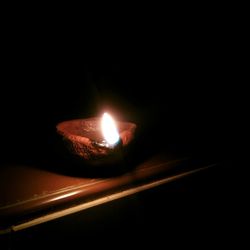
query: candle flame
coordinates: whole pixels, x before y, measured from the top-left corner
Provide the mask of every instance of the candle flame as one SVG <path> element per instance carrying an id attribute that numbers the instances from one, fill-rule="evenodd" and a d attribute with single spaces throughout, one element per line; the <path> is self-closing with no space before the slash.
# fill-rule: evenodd
<path id="1" fill-rule="evenodd" d="M 104 113 L 102 118 L 101 127 L 103 136 L 107 143 L 112 146 L 119 141 L 119 134 L 117 128 L 117 127 L 114 120 L 113 119 L 108 113 Z"/>

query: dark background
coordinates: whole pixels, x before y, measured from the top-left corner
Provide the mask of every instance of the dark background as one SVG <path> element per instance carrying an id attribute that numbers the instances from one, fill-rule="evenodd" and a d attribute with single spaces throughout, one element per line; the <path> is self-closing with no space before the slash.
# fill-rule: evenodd
<path id="1" fill-rule="evenodd" d="M 87 33 L 85 26 L 75 28 L 60 20 L 44 26 L 44 16 L 40 24 L 30 19 L 25 23 L 16 20 L 10 25 L 11 20 L 6 20 L 6 32 L 2 40 L 2 57 L 0 94 L 1 134 L 1 154 L 0 163 L 4 165 L 15 164 L 25 164 L 46 168 L 51 167 L 51 162 L 60 162 L 63 157 L 58 150 L 60 139 L 56 132 L 56 123 L 66 120 L 99 116 L 105 111 L 110 111 L 117 119 L 134 122 L 138 125 L 135 151 L 144 158 L 164 149 L 167 154 L 182 154 L 218 162 L 223 162 L 224 168 L 219 168 L 197 180 L 198 184 L 191 178 L 187 186 L 192 189 L 178 195 L 178 190 L 182 185 L 174 187 L 174 192 L 170 191 L 170 198 L 176 202 L 170 210 L 172 216 L 164 216 L 165 208 L 169 210 L 168 203 L 162 210 L 153 226 L 163 219 L 171 233 L 173 224 L 177 236 L 182 225 L 186 225 L 180 235 L 193 234 L 191 238 L 196 237 L 198 232 L 208 235 L 205 242 L 210 240 L 211 231 L 207 232 L 210 225 L 221 238 L 221 233 L 232 229 L 226 226 L 239 216 L 233 209 L 232 204 L 238 204 L 233 193 L 235 187 L 230 178 L 234 175 L 228 174 L 230 164 L 238 145 L 235 140 L 239 126 L 235 126 L 236 100 L 236 87 L 239 77 L 238 65 L 232 32 L 233 24 L 226 19 L 211 24 L 214 17 L 210 15 L 203 19 L 200 17 L 180 20 L 177 16 L 169 21 L 148 22 L 144 19 L 131 29 L 119 24 L 110 30 L 98 23 L 99 29 L 92 28 L 92 34 Z M 148 199 L 150 205 L 152 197 L 159 198 L 158 206 L 148 205 L 154 207 L 153 212 L 149 210 L 150 219 L 154 221 L 154 214 L 158 214 L 158 208 L 162 202 L 162 196 L 160 192 Z M 196 230 L 190 232 L 191 225 L 196 225 Z M 201 218 L 205 218 L 205 223 L 199 222 Z M 228 212 L 235 216 L 227 217 Z M 154 226 L 149 235 L 155 230 Z"/>
<path id="2" fill-rule="evenodd" d="M 205 153 L 221 158 L 225 157 L 232 148 L 233 130 L 230 119 L 232 110 L 233 96 L 233 85 L 229 83 L 234 81 L 236 74 L 229 46 L 222 32 L 205 30 L 183 30 L 180 34 L 165 33 L 166 38 L 160 37 L 156 34 L 150 40 L 121 37 L 112 41 L 90 39 L 84 44 L 76 40 L 66 39 L 60 34 L 34 32 L 30 35 L 31 30 L 23 31 L 18 30 L 6 39 L 6 45 L 2 49 L 4 53 L 1 86 L 1 140 L 2 150 L 1 159 L 5 162 L 37 161 L 55 156 L 56 124 L 64 120 L 100 116 L 105 111 L 110 111 L 116 119 L 136 122 L 138 126 L 138 139 L 141 143 L 142 152 L 159 149 L 163 147 L 172 150 Z"/>

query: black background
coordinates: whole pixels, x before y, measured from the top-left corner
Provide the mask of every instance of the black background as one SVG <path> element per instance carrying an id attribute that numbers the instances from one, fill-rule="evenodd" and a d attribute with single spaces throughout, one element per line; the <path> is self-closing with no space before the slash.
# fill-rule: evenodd
<path id="1" fill-rule="evenodd" d="M 138 138 L 142 146 L 142 151 L 148 151 L 163 147 L 170 149 L 198 153 L 206 153 L 221 158 L 225 157 L 232 148 L 232 126 L 230 121 L 232 110 L 233 88 L 231 83 L 235 80 L 236 72 L 233 63 L 233 55 L 222 31 L 217 29 L 213 31 L 203 27 L 192 30 L 187 27 L 179 31 L 165 31 L 165 33 L 145 34 L 139 37 L 118 34 L 114 40 L 108 32 L 99 34 L 94 39 L 87 36 L 80 40 L 73 36 L 65 38 L 63 32 L 50 30 L 45 32 L 40 30 L 34 29 L 23 30 L 19 28 L 5 39 L 5 45 L 2 49 L 4 54 L 3 60 L 1 92 L 1 133 L 2 157 L 3 162 L 20 161 L 38 161 L 42 159 L 54 157 L 56 132 L 55 127 L 57 123 L 65 120 L 95 116 L 100 116 L 105 111 L 109 111 L 117 119 L 136 122 L 138 126 Z"/>
<path id="2" fill-rule="evenodd" d="M 189 232 L 189 227 L 200 215 L 207 220 L 204 225 L 197 223 L 195 233 L 207 231 L 207 225 L 217 228 L 219 237 L 222 231 L 232 229 L 224 222 L 231 223 L 233 217 L 227 217 L 227 212 L 236 215 L 231 205 L 237 203 L 232 191 L 236 185 L 231 185 L 228 168 L 238 146 L 235 139 L 239 129 L 235 124 L 237 85 L 239 81 L 239 71 L 232 31 L 234 25 L 228 19 L 212 22 L 214 16 L 209 15 L 202 19 L 202 15 L 191 20 L 191 15 L 182 19 L 176 17 L 165 21 L 161 20 L 142 19 L 137 24 L 127 25 L 116 24 L 115 20 L 111 20 L 112 28 L 108 25 L 101 27 L 100 21 L 96 27 L 91 26 L 92 33 L 87 32 L 86 28 L 94 18 L 84 25 L 73 26 L 60 20 L 44 25 L 45 17 L 41 18 L 41 23 L 28 19 L 26 23 L 16 20 L 10 25 L 11 19 L 6 20 L 6 32 L 1 42 L 2 68 L 0 91 L 1 137 L 1 165 L 26 164 L 46 168 L 51 167 L 51 162 L 60 161 L 63 156 L 57 152 L 58 138 L 56 131 L 56 123 L 66 120 L 99 116 L 105 111 L 110 111 L 116 119 L 135 122 L 138 126 L 137 143 L 136 152 L 144 157 L 162 150 L 170 154 L 180 153 L 191 155 L 195 158 L 208 158 L 225 163 L 226 168 L 216 171 L 200 180 L 192 191 L 195 197 L 173 195 L 173 199 L 184 201 L 182 206 L 173 205 L 171 225 L 175 225 L 175 219 L 186 204 L 191 204 L 186 213 L 188 220 L 180 223 L 185 226 L 182 236 Z M 161 221 L 165 210 L 158 216 Z M 214 183 L 211 191 L 211 178 Z M 165 222 L 168 226 L 169 216 Z M 210 240 L 210 232 L 206 241 Z M 203 201 L 204 206 L 198 206 Z M 156 215 L 158 210 L 154 207 Z"/>
<path id="3" fill-rule="evenodd" d="M 165 152 L 190 154 L 195 157 L 203 156 L 221 161 L 228 160 L 238 146 L 235 139 L 238 132 L 236 115 L 237 111 L 237 86 L 240 75 L 236 36 L 234 32 L 237 27 L 233 20 L 225 17 L 216 9 L 213 15 L 202 12 L 188 13 L 183 6 L 173 15 L 162 13 L 153 13 L 137 19 L 125 17 L 122 22 L 119 18 L 89 19 L 84 15 L 77 16 L 71 21 L 64 18 L 56 19 L 56 15 L 36 16 L 36 12 L 26 15 L 4 18 L 2 34 L 1 59 L 0 113 L 1 117 L 1 164 L 28 164 L 45 166 L 49 163 L 62 158 L 62 154 L 58 153 L 58 137 L 55 125 L 64 120 L 101 116 L 104 111 L 108 111 L 118 120 L 131 121 L 137 123 L 136 148 L 136 155 L 147 156 L 165 148 Z"/>

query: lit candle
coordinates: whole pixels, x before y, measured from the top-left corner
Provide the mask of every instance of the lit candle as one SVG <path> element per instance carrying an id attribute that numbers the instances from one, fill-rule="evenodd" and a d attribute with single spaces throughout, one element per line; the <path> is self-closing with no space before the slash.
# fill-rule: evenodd
<path id="1" fill-rule="evenodd" d="M 62 122 L 57 125 L 57 130 L 59 134 L 63 135 L 64 139 L 68 142 L 68 145 L 73 153 L 90 162 L 96 162 L 101 163 L 105 162 L 106 158 L 110 158 L 118 154 L 120 154 L 124 147 L 126 147 L 131 141 L 133 139 L 136 126 L 134 123 L 128 122 L 116 122 L 108 113 L 104 113 L 102 118 L 94 118 L 82 119 L 66 121 Z"/>
<path id="2" fill-rule="evenodd" d="M 108 113 L 104 113 L 102 118 L 101 121 L 100 128 L 101 126 L 102 137 L 103 137 L 101 141 L 95 140 L 97 141 L 93 141 L 93 143 L 100 146 L 101 147 L 113 148 L 115 147 L 121 142 L 119 133 L 117 127 L 117 126 L 114 120 Z"/>

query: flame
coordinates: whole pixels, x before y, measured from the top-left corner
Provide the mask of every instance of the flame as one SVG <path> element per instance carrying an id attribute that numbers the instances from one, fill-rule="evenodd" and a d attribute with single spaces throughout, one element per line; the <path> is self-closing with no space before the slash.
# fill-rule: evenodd
<path id="1" fill-rule="evenodd" d="M 101 123 L 101 127 L 103 136 L 107 143 L 112 146 L 118 142 L 119 140 L 119 134 L 117 128 L 117 127 L 114 120 L 113 119 L 109 114 L 105 112 L 103 115 Z"/>

